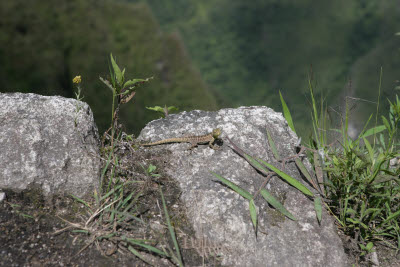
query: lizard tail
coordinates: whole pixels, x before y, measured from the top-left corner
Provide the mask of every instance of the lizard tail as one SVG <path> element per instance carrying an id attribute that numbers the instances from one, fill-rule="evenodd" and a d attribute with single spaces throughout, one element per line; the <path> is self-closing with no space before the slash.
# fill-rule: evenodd
<path id="1" fill-rule="evenodd" d="M 141 144 L 141 146 L 150 146 L 162 144 L 171 143 L 184 142 L 180 139 L 176 138 L 169 138 L 171 139 L 167 139 L 154 142 Z"/>

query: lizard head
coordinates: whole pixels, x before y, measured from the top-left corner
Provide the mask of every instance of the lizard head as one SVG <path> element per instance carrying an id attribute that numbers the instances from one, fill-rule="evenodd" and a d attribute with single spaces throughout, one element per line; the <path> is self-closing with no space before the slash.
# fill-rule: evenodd
<path id="1" fill-rule="evenodd" d="M 223 131 L 219 128 L 217 128 L 212 131 L 212 135 L 214 139 L 218 139 L 222 132 Z"/>

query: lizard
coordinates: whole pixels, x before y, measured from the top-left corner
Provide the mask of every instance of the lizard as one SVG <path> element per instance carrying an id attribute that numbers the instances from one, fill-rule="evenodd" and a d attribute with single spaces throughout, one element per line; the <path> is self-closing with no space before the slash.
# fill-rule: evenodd
<path id="1" fill-rule="evenodd" d="M 215 128 L 211 133 L 205 135 L 199 136 L 191 136 L 183 137 L 171 138 L 158 141 L 154 142 L 141 144 L 141 146 L 151 146 L 170 143 L 191 143 L 191 147 L 188 149 L 191 149 L 195 147 L 199 144 L 208 144 L 211 148 L 216 150 L 217 149 L 215 145 L 212 144 L 216 141 L 215 140 L 219 138 L 222 132 L 223 131 L 219 128 Z"/>

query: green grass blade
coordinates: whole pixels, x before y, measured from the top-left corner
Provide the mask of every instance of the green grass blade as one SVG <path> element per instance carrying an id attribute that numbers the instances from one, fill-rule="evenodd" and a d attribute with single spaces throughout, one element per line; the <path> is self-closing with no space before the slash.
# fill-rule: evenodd
<path id="1" fill-rule="evenodd" d="M 121 184 L 117 186 L 112 189 L 106 194 L 102 197 L 99 199 L 102 201 L 107 198 L 118 190 L 122 188 L 123 186 L 123 184 Z"/>
<path id="2" fill-rule="evenodd" d="M 137 245 L 146 249 L 157 254 L 164 256 L 169 256 L 166 253 L 150 245 L 144 243 L 142 242 L 144 241 L 135 239 L 123 237 L 121 239 L 126 241 L 132 244 Z"/>
<path id="3" fill-rule="evenodd" d="M 348 134 L 348 130 L 349 114 L 349 110 L 348 103 L 346 100 L 345 120 L 345 124 L 343 134 L 343 143 L 346 149 L 348 146 L 348 140 L 349 142 Z"/>
<path id="4" fill-rule="evenodd" d="M 395 181 L 399 184 L 400 184 L 400 179 L 398 177 L 390 175 L 384 174 L 378 174 L 372 184 L 373 185 L 374 185 L 387 182 L 394 180 Z"/>
<path id="5" fill-rule="evenodd" d="M 372 162 L 373 164 L 374 158 L 374 152 L 368 140 L 364 137 L 363 138 L 364 142 L 369 154 L 370 162 Z"/>
<path id="6" fill-rule="evenodd" d="M 146 82 L 149 80 L 147 79 L 132 79 L 134 80 L 129 80 L 126 82 L 125 83 L 123 86 L 124 89 L 125 87 L 135 85 L 137 83 L 142 82 Z"/>
<path id="7" fill-rule="evenodd" d="M 324 177 L 323 169 L 321 156 L 320 155 L 318 152 L 313 152 L 314 160 L 314 166 L 315 172 L 317 179 L 318 186 L 322 187 L 322 189 L 323 189 Z M 325 192 L 326 191 L 322 190 L 324 195 L 325 195 Z"/>
<path id="8" fill-rule="evenodd" d="M 71 193 L 71 197 L 72 197 L 77 201 L 80 203 L 84 204 L 89 210 L 91 214 L 93 213 L 89 204 L 85 201 L 84 200 L 77 197 L 72 194 Z"/>
<path id="9" fill-rule="evenodd" d="M 388 131 L 389 132 L 391 131 L 391 127 L 390 124 L 387 119 L 383 116 L 381 116 L 382 121 L 385 127 Z"/>
<path id="10" fill-rule="evenodd" d="M 253 198 L 251 194 L 245 190 L 241 188 L 234 183 L 217 174 L 213 172 L 211 172 L 214 176 L 218 178 L 221 182 L 229 187 L 243 197 L 249 200 L 250 200 Z"/>
<path id="11" fill-rule="evenodd" d="M 276 160 L 280 161 L 281 159 L 277 150 L 275 143 L 272 138 L 268 129 L 266 129 L 267 133 L 268 141 L 271 149 Z"/>
<path id="12" fill-rule="evenodd" d="M 112 53 L 110 56 L 113 69 L 116 77 L 119 84 L 120 85 L 122 86 L 123 78 L 122 73 L 119 67 L 116 63 L 112 55 Z M 118 93 L 120 93 L 119 91 Z"/>
<path id="13" fill-rule="evenodd" d="M 400 216 L 400 210 L 398 210 L 398 211 L 392 214 L 386 219 L 380 224 L 384 224 L 389 221 L 399 216 Z"/>
<path id="14" fill-rule="evenodd" d="M 269 204 L 284 215 L 290 219 L 294 221 L 298 220 L 275 198 L 265 189 L 261 189 L 260 193 Z"/>
<path id="15" fill-rule="evenodd" d="M 100 181 L 100 189 L 102 188 L 103 184 L 104 177 L 106 172 L 107 172 L 109 165 L 111 161 L 111 157 L 113 153 L 111 150 L 108 156 L 108 158 L 104 167 L 101 174 Z"/>
<path id="16" fill-rule="evenodd" d="M 357 139 L 357 140 L 361 139 L 366 131 L 366 127 L 367 127 L 373 115 L 372 113 L 369 118 L 365 124 L 363 129 L 360 133 Z"/>
<path id="17" fill-rule="evenodd" d="M 316 102 L 314 97 L 313 88 L 311 82 L 311 80 L 309 80 L 310 95 L 312 100 L 312 112 L 315 125 L 318 129 L 319 124 L 318 121 L 318 114 L 316 106 Z M 316 134 L 316 139 L 318 139 L 318 137 Z"/>
<path id="18" fill-rule="evenodd" d="M 236 153 L 237 153 L 242 157 L 246 159 L 249 163 L 251 165 L 260 172 L 267 176 L 269 171 L 263 167 L 260 163 L 255 160 L 255 159 L 248 155 L 231 140 L 230 141 L 229 137 L 226 137 L 233 147 Z"/>
<path id="19" fill-rule="evenodd" d="M 121 216 L 121 219 L 117 222 L 121 222 L 127 219 L 132 219 L 137 221 L 144 225 L 145 225 L 145 222 L 139 218 L 129 213 L 125 212 L 114 211 L 116 212 L 114 213 Z"/>
<path id="20" fill-rule="evenodd" d="M 256 208 L 254 203 L 254 199 L 251 199 L 249 202 L 249 208 L 251 219 L 257 236 L 257 213 Z"/>
<path id="21" fill-rule="evenodd" d="M 109 61 L 108 68 L 109 66 L 109 70 L 110 76 L 111 84 L 110 86 L 108 81 L 103 79 L 100 76 L 100 80 L 102 80 L 105 84 L 109 85 L 108 86 L 111 90 L 114 95 L 115 91 L 114 93 L 116 85 L 115 80 L 114 73 L 112 69 L 112 67 Z M 111 56 L 112 58 L 112 53 Z"/>
<path id="22" fill-rule="evenodd" d="M 372 163 L 370 159 L 370 157 L 368 157 L 363 153 L 357 149 L 351 148 L 351 151 L 359 158 L 365 163 L 367 164 L 371 164 Z"/>
<path id="23" fill-rule="evenodd" d="M 314 188 L 320 192 L 320 187 L 318 186 L 317 185 L 314 180 L 311 176 L 307 169 L 303 163 L 299 158 L 296 158 L 295 161 L 296 165 L 307 180 Z"/>
<path id="24" fill-rule="evenodd" d="M 381 126 L 377 126 L 366 131 L 364 131 L 366 132 L 359 137 L 364 138 L 383 131 L 387 128 L 383 125 L 379 125 Z"/>
<path id="25" fill-rule="evenodd" d="M 265 174 L 267 174 L 269 171 L 256 160 L 252 157 L 250 155 L 244 154 L 245 159 L 255 168 L 261 172 Z"/>
<path id="26" fill-rule="evenodd" d="M 321 200 L 319 196 L 318 196 L 314 198 L 314 206 L 317 218 L 319 223 L 321 223 L 322 219 L 322 211 Z"/>
<path id="27" fill-rule="evenodd" d="M 136 183 L 140 183 L 142 181 L 138 181 L 134 180 L 136 181 L 130 181 L 123 183 L 125 184 L 120 184 L 112 189 L 106 194 L 102 197 L 99 199 L 102 201 L 107 198 L 112 194 L 116 192 L 122 188 L 122 187 L 127 185 L 130 184 Z"/>
<path id="28" fill-rule="evenodd" d="M 161 187 L 159 188 L 163 207 L 167 223 L 168 228 L 170 233 L 171 238 L 173 242 L 175 250 L 177 254 L 178 264 L 183 267 L 183 263 L 181 255 L 180 250 L 175 233 L 174 229 L 171 223 L 166 204 L 163 193 Z"/>
<path id="29" fill-rule="evenodd" d="M 256 159 L 259 161 L 263 164 L 268 168 L 273 171 L 291 185 L 299 190 L 306 195 L 313 197 L 314 195 L 308 188 L 295 179 L 289 175 L 270 164 L 260 159 Z"/>
<path id="30" fill-rule="evenodd" d="M 132 246 L 128 246 L 128 250 L 137 257 L 146 263 L 152 266 L 155 266 L 152 264 L 148 261 L 135 249 Z"/>
<path id="31" fill-rule="evenodd" d="M 284 100 L 282 95 L 280 91 L 279 92 L 281 101 L 283 112 L 284 117 L 288 123 L 288 124 L 292 131 L 296 133 L 292 118 L 291 114 L 285 101 Z"/>
<path id="32" fill-rule="evenodd" d="M 125 198 L 124 201 L 123 201 L 117 206 L 117 210 L 118 210 L 126 205 L 127 203 L 132 197 L 135 192 L 132 192 L 132 193 L 128 195 L 129 196 Z"/>

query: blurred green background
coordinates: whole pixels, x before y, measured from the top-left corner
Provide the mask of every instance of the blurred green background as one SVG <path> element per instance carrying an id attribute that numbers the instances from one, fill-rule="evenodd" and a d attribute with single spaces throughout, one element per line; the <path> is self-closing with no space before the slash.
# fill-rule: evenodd
<path id="1" fill-rule="evenodd" d="M 97 79 L 108 75 L 108 55 L 112 52 L 120 66 L 127 69 L 126 78 L 145 78 L 153 76 L 153 80 L 139 88 L 134 99 L 122 108 L 121 116 L 127 132 L 137 134 L 147 122 L 158 117 L 154 112 L 147 110 L 146 106 L 176 106 L 183 110 L 199 109 L 214 110 L 224 107 L 235 107 L 245 105 L 266 105 L 280 112 L 279 89 L 283 95 L 294 116 L 294 123 L 302 135 L 307 135 L 310 128 L 310 114 L 308 90 L 308 78 L 312 78 L 318 100 L 323 97 L 335 111 L 342 112 L 344 95 L 377 102 L 381 66 L 383 70 L 382 83 L 382 112 L 387 113 L 387 98 L 393 100 L 400 77 L 400 37 L 395 34 L 400 31 L 400 4 L 393 0 L 387 1 L 255 0 L 251 1 L 241 0 L 127 0 L 123 1 L 85 0 L 14 0 L 0 2 L 0 92 L 31 92 L 46 95 L 61 95 L 67 97 L 74 97 L 73 77 L 81 74 L 84 99 L 92 108 L 99 128 L 103 131 L 110 126 L 111 110 L 111 92 Z M 353 124 L 358 129 L 376 109 L 376 104 L 353 99 L 351 103 Z"/>

